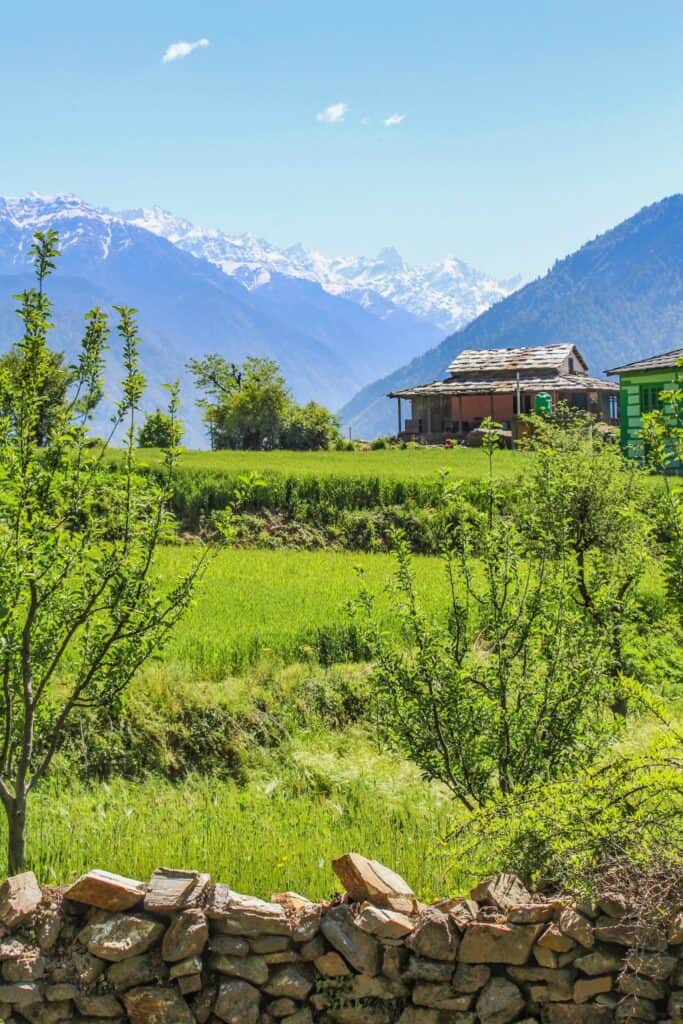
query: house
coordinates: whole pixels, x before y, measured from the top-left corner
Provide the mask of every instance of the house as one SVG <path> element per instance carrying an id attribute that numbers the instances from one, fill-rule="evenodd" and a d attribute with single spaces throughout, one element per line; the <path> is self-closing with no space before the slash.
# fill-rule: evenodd
<path id="1" fill-rule="evenodd" d="M 590 377 L 586 362 L 574 344 L 554 345 L 462 351 L 450 364 L 447 379 L 406 388 L 390 393 L 389 397 L 398 399 L 398 431 L 401 436 L 437 441 L 449 437 L 464 436 L 488 417 L 511 429 L 515 416 L 533 411 L 536 394 L 548 393 L 554 405 L 561 401 L 594 414 L 601 419 L 614 424 L 618 422 L 618 385 L 604 379 Z M 411 401 L 410 415 L 403 421 L 403 400 Z"/>
<path id="2" fill-rule="evenodd" d="M 660 395 L 674 388 L 677 368 L 683 360 L 683 349 L 676 349 L 671 351 L 617 367 L 606 371 L 608 375 L 618 375 L 620 382 L 620 425 L 622 449 L 626 455 L 637 458 L 642 454 L 640 434 L 642 428 L 642 415 L 664 407 Z"/>

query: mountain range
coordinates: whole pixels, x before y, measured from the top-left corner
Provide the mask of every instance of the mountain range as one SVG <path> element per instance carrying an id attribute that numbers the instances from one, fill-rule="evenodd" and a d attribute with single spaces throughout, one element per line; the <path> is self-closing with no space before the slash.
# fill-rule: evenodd
<path id="1" fill-rule="evenodd" d="M 187 359 L 217 351 L 236 363 L 251 354 L 277 359 L 298 401 L 315 399 L 336 410 L 362 387 L 436 343 L 448 329 L 461 325 L 514 288 L 518 281 L 497 282 L 452 257 L 432 268 L 409 268 L 394 250 L 385 250 L 375 259 L 331 259 L 297 245 L 285 250 L 249 235 L 237 236 L 195 228 L 186 221 L 158 209 L 117 212 L 97 208 L 72 195 L 0 198 L 0 349 L 9 347 L 18 330 L 11 296 L 31 283 L 29 252 L 35 230 L 58 229 L 62 256 L 48 288 L 54 303 L 56 329 L 52 343 L 72 357 L 83 329 L 83 313 L 95 303 L 109 309 L 116 303 L 137 307 L 143 344 L 140 360 L 150 383 L 148 399 L 151 406 L 164 401 L 163 381 L 181 379 L 188 445 L 205 443 L 192 382 L 185 369 Z M 105 382 L 110 393 L 120 371 L 113 345 Z M 104 405 L 99 426 L 106 424 L 108 409 Z"/>
<path id="2" fill-rule="evenodd" d="M 677 194 L 646 207 L 617 226 L 582 246 L 577 252 L 557 262 L 547 274 L 516 291 L 428 351 L 365 388 L 341 410 L 341 417 L 362 437 L 395 431 L 395 412 L 386 392 L 446 376 L 448 364 L 464 349 L 498 348 L 565 342 L 576 344 L 597 376 L 610 367 L 682 346 L 683 333 L 683 195 Z"/>

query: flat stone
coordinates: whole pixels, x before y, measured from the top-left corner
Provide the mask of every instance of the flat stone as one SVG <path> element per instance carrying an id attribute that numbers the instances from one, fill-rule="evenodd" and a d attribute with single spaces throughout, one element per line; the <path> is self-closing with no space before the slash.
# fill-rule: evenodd
<path id="1" fill-rule="evenodd" d="M 599 949 L 587 955 L 581 956 L 574 960 L 573 966 L 585 974 L 592 976 L 596 976 L 611 972 L 620 972 L 623 967 L 623 959 L 610 951 Z"/>
<path id="2" fill-rule="evenodd" d="M 471 898 L 477 902 L 492 905 L 505 913 L 522 904 L 531 903 L 532 897 L 522 882 L 516 875 L 502 873 L 488 877 L 471 890 Z"/>
<path id="3" fill-rule="evenodd" d="M 600 916 L 595 923 L 595 936 L 599 941 L 631 947 L 636 945 L 642 948 L 664 951 L 666 947 L 666 941 L 656 928 L 636 925 L 632 923 L 616 921 L 609 917 Z"/>
<path id="4" fill-rule="evenodd" d="M 438 960 L 454 960 L 458 946 L 459 938 L 456 929 L 452 927 L 449 916 L 437 910 L 429 909 L 420 916 L 412 933 L 406 941 L 406 946 L 416 955 Z"/>
<path id="5" fill-rule="evenodd" d="M 37 983 L 33 982 L 18 983 L 5 985 L 0 985 L 0 1002 L 13 1004 L 19 1007 L 40 1000 L 40 989 Z"/>
<path id="6" fill-rule="evenodd" d="M 256 936 L 249 940 L 249 945 L 252 952 L 258 954 L 267 954 L 278 953 L 287 950 L 289 946 L 289 940 L 288 936 L 268 935 Z"/>
<path id="7" fill-rule="evenodd" d="M 577 980 L 574 985 L 573 992 L 573 998 L 576 1003 L 584 1003 L 598 995 L 611 991 L 613 987 L 613 979 L 611 975 L 604 975 L 591 978 Z"/>
<path id="8" fill-rule="evenodd" d="M 384 946 L 382 957 L 382 972 L 385 976 L 398 981 L 402 976 L 405 966 L 408 960 L 408 956 L 407 952 L 403 946 L 392 946 Z"/>
<path id="9" fill-rule="evenodd" d="M 86 951 L 82 953 L 75 952 L 72 957 L 72 961 L 79 983 L 84 986 L 91 986 L 104 971 L 107 965 L 104 960 L 97 957 Z"/>
<path id="10" fill-rule="evenodd" d="M 33 871 L 28 871 L 8 878 L 0 887 L 0 923 L 7 928 L 11 929 L 24 922 L 36 912 L 42 900 L 42 892 Z"/>
<path id="11" fill-rule="evenodd" d="M 210 885 L 210 875 L 194 871 L 159 868 L 152 875 L 144 901 L 145 911 L 161 914 L 172 914 L 184 909 L 199 907 Z"/>
<path id="12" fill-rule="evenodd" d="M 614 1011 L 609 1007 L 596 1004 L 579 1005 L 564 1003 L 550 1003 L 545 1005 L 542 1011 L 542 1018 L 543 1024 L 613 1024 L 614 1018 Z"/>
<path id="13" fill-rule="evenodd" d="M 314 938 L 302 944 L 298 948 L 299 956 L 305 961 L 314 961 L 320 957 L 326 952 L 327 948 L 326 944 L 322 935 L 316 935 Z"/>
<path id="14" fill-rule="evenodd" d="M 0 941 L 0 962 L 8 960 L 17 959 L 25 955 L 30 948 L 25 942 L 17 938 L 12 938 L 8 937 Z"/>
<path id="15" fill-rule="evenodd" d="M 188 958 L 172 965 L 169 974 L 170 978 L 175 980 L 179 978 L 191 975 L 200 974 L 203 966 L 202 958 L 198 956 L 192 956 Z"/>
<path id="16" fill-rule="evenodd" d="M 26 952 L 23 956 L 3 962 L 1 972 L 3 980 L 10 983 L 25 981 L 33 981 L 41 978 L 45 975 L 46 959 L 36 950 Z"/>
<path id="17" fill-rule="evenodd" d="M 525 905 L 517 906 L 512 907 L 507 913 L 507 922 L 519 924 L 542 923 L 548 922 L 553 916 L 556 907 L 551 903 L 530 903 Z"/>
<path id="18" fill-rule="evenodd" d="M 666 954 L 643 952 L 645 953 L 632 953 L 629 957 L 629 967 L 636 973 L 657 980 L 667 980 L 672 974 L 677 965 L 677 958 Z"/>
<path id="19" fill-rule="evenodd" d="M 340 954 L 334 951 L 330 951 L 316 958 L 314 962 L 315 967 L 319 973 L 326 977 L 343 977 L 350 974 L 351 970 L 346 962 Z"/>
<path id="20" fill-rule="evenodd" d="M 357 902 L 367 901 L 377 906 L 397 911 L 410 913 L 418 907 L 415 895 L 403 878 L 376 860 L 370 860 L 357 853 L 348 853 L 332 862 L 332 867 L 352 901 Z"/>
<path id="21" fill-rule="evenodd" d="M 47 986 L 44 991 L 45 999 L 49 1002 L 60 1002 L 72 1000 L 79 994 L 79 990 L 76 985 L 69 983 L 60 983 Z"/>
<path id="22" fill-rule="evenodd" d="M 410 993 L 408 986 L 403 982 L 389 979 L 380 975 L 372 977 L 365 975 L 353 975 L 339 987 L 339 996 L 342 1002 L 363 1000 L 364 1001 L 372 1000 L 393 1001 L 400 999 L 406 999 Z"/>
<path id="23" fill-rule="evenodd" d="M 178 978 L 177 982 L 180 992 L 184 995 L 196 993 L 202 991 L 202 979 L 200 974 L 193 974 L 189 975 L 184 975 Z"/>
<path id="24" fill-rule="evenodd" d="M 290 1016 L 298 1010 L 299 1006 L 295 1001 L 289 998 L 280 998 L 268 1003 L 267 1010 L 272 1017 L 278 1018 Z"/>
<path id="25" fill-rule="evenodd" d="M 370 934 L 379 938 L 390 939 L 398 939 L 410 934 L 415 926 L 416 920 L 400 912 L 377 907 L 369 903 L 364 903 L 356 916 L 355 921 L 358 927 Z"/>
<path id="26" fill-rule="evenodd" d="M 560 930 L 557 924 L 551 923 L 545 930 L 542 935 L 538 938 L 537 943 L 539 947 L 546 948 L 558 953 L 568 952 L 574 948 L 574 940 Z"/>
<path id="27" fill-rule="evenodd" d="M 281 905 L 264 901 L 259 899 L 234 892 L 224 885 L 219 884 L 213 886 L 210 891 L 206 911 L 207 917 L 215 922 L 213 930 L 223 934 L 252 936 L 266 935 L 291 935 L 292 929 L 284 909 Z"/>
<path id="28" fill-rule="evenodd" d="M 117 998 L 112 995 L 105 994 L 101 995 L 79 995 L 75 997 L 75 1003 L 78 1010 L 82 1015 L 103 1018 L 120 1018 L 123 1012 L 123 1007 Z"/>
<path id="29" fill-rule="evenodd" d="M 260 956 L 252 955 L 245 957 L 233 957 L 214 953 L 209 956 L 209 967 L 218 973 L 243 979 L 255 985 L 262 986 L 268 980 L 269 970 L 266 961 Z"/>
<path id="30" fill-rule="evenodd" d="M 433 984 L 421 982 L 414 986 L 412 992 L 412 1000 L 415 1005 L 448 1011 L 465 1011 L 469 1010 L 473 999 L 472 995 L 455 993 L 448 983 Z"/>
<path id="31" fill-rule="evenodd" d="M 631 996 L 626 996 L 617 1006 L 615 1012 L 615 1020 L 620 1024 L 632 1024 L 637 1021 L 643 1021 L 653 1024 L 657 1019 L 657 1012 L 655 1004 L 648 1000 Z"/>
<path id="32" fill-rule="evenodd" d="M 222 935 L 210 935 L 209 942 L 209 949 L 213 952 L 219 953 L 231 956 L 243 957 L 248 955 L 250 951 L 250 945 L 247 939 L 238 936 Z"/>
<path id="33" fill-rule="evenodd" d="M 128 958 L 117 963 L 113 963 L 107 970 L 106 978 L 109 984 L 115 992 L 121 992 L 129 989 L 163 981 L 168 977 L 168 968 L 156 950 L 149 953 Z"/>
<path id="34" fill-rule="evenodd" d="M 187 1004 L 182 996 L 176 989 L 159 987 L 145 987 L 133 988 L 124 995 L 123 1000 L 131 1024 L 194 1024 L 194 1018 Z"/>
<path id="35" fill-rule="evenodd" d="M 267 984 L 263 985 L 263 991 L 274 997 L 285 997 L 301 1001 L 305 999 L 313 987 L 313 982 L 305 970 L 296 965 L 285 965 L 274 971 Z"/>
<path id="36" fill-rule="evenodd" d="M 146 887 L 143 883 L 123 876 L 98 869 L 95 869 L 83 875 L 64 891 L 65 898 L 109 911 L 120 911 L 130 909 L 142 902 L 145 896 Z"/>
<path id="37" fill-rule="evenodd" d="M 37 1002 L 22 1006 L 20 1010 L 22 1019 L 30 1024 L 59 1024 L 63 1021 L 70 1021 L 74 1019 L 71 1001 L 63 1001 L 49 1004 Z M 101 1019 L 78 1017 L 79 1024 L 86 1019 L 89 1023 L 95 1020 L 96 1024 L 101 1024 Z M 14 1022 L 16 1018 L 7 1016 L 6 1020 L 9 1024 L 10 1021 Z M 122 1017 L 118 1016 L 118 1021 L 122 1021 Z"/>
<path id="38" fill-rule="evenodd" d="M 174 917 L 164 935 L 162 945 L 162 956 L 165 961 L 174 962 L 201 955 L 209 937 L 209 932 L 206 917 L 201 909 L 189 909 L 179 913 Z"/>
<path id="39" fill-rule="evenodd" d="M 411 956 L 407 966 L 402 976 L 407 980 L 433 982 L 439 982 L 450 981 L 453 971 L 453 964 L 445 961 L 437 961 Z"/>
<path id="40" fill-rule="evenodd" d="M 571 908 L 565 908 L 560 915 L 558 923 L 559 930 L 580 945 L 587 949 L 593 948 L 595 941 L 594 931 L 591 922 L 575 910 Z"/>
<path id="41" fill-rule="evenodd" d="M 352 913 L 347 905 L 339 905 L 329 909 L 321 920 L 321 930 L 327 940 L 347 961 L 356 971 L 373 976 L 379 972 L 381 948 L 375 938 L 362 931 L 355 923 Z"/>
<path id="42" fill-rule="evenodd" d="M 526 963 L 531 953 L 531 949 L 543 926 L 539 925 L 511 925 L 475 922 L 466 931 L 458 949 L 458 961 L 465 963 L 492 963 L 521 965 Z"/>
<path id="43" fill-rule="evenodd" d="M 518 987 L 506 978 L 502 977 L 494 977 L 486 985 L 479 996 L 476 1003 L 476 1012 L 482 1024 L 508 1024 L 515 1019 L 524 1007 L 524 999 Z"/>
<path id="44" fill-rule="evenodd" d="M 398 1024 L 439 1024 L 439 1011 L 433 1009 L 411 1006 L 407 1006 L 402 1012 L 398 1019 Z"/>
<path id="45" fill-rule="evenodd" d="M 627 973 L 620 976 L 618 980 L 617 988 L 620 993 L 627 995 L 635 995 L 656 1001 L 665 999 L 666 993 L 666 988 L 663 982 L 658 981 L 635 974 Z"/>
<path id="46" fill-rule="evenodd" d="M 104 960 L 116 962 L 147 952 L 161 937 L 164 931 L 164 925 L 152 918 L 139 914 L 114 914 L 111 918 L 92 927 L 87 944 L 88 951 L 93 955 Z"/>
<path id="47" fill-rule="evenodd" d="M 227 1024 L 257 1024 L 259 1016 L 259 1007 L 261 996 L 259 990 L 247 982 L 239 979 L 221 981 L 213 1013 Z"/>
<path id="48" fill-rule="evenodd" d="M 489 967 L 485 965 L 471 965 L 458 963 L 452 979 L 452 986 L 455 991 L 463 993 L 473 993 L 483 988 L 490 978 L 491 972 Z"/>

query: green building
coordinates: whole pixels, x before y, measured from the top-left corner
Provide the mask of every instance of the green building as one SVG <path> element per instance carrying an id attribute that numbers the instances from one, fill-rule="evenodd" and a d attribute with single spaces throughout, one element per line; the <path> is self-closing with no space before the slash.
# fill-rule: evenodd
<path id="1" fill-rule="evenodd" d="M 678 370 L 683 360 L 683 349 L 677 349 L 606 371 L 608 375 L 618 375 L 620 380 L 620 428 L 622 449 L 629 457 L 640 458 L 642 451 L 641 433 L 642 427 L 642 416 L 657 409 L 666 409 L 661 397 L 662 393 L 673 390 Z"/>

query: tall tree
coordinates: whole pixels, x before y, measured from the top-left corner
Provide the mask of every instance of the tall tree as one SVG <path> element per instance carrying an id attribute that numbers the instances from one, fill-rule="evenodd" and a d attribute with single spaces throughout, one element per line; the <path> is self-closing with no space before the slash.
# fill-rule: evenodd
<path id="1" fill-rule="evenodd" d="M 84 335 L 68 401 L 53 404 L 47 384 L 53 363 L 47 340 L 51 325 L 51 306 L 43 287 L 58 255 L 56 232 L 38 233 L 32 251 L 38 285 L 17 296 L 24 337 L 12 348 L 14 358 L 2 366 L 0 425 L 0 798 L 8 818 L 8 867 L 13 873 L 25 866 L 27 810 L 30 795 L 46 774 L 62 740 L 66 724 L 88 707 L 113 705 L 140 666 L 163 645 L 188 603 L 207 556 L 204 551 L 186 576 L 178 579 L 171 588 L 161 586 L 154 572 L 154 554 L 167 526 L 178 449 L 175 429 L 165 455 L 165 474 L 158 484 L 136 472 L 135 451 L 136 417 L 146 384 L 138 366 L 139 339 L 133 310 L 118 306 L 118 331 L 125 374 L 109 437 L 99 448 L 91 445 L 87 429 L 100 393 L 108 329 L 106 314 L 98 307 L 86 314 Z M 113 467 L 105 455 L 118 428 L 124 431 L 123 452 Z M 168 412 L 175 423 L 178 393 L 174 387 Z M 42 437 L 40 423 L 48 424 Z"/>

